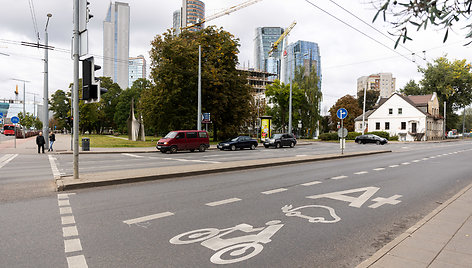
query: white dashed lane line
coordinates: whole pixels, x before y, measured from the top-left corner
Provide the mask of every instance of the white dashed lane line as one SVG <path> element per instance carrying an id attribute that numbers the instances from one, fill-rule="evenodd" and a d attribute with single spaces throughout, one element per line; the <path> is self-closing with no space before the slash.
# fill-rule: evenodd
<path id="1" fill-rule="evenodd" d="M 144 156 L 137 155 L 128 153 L 122 153 L 122 155 L 127 156 L 138 158 L 143 158 Z"/>
<path id="2" fill-rule="evenodd" d="M 343 176 L 338 176 L 330 178 L 330 179 L 335 180 L 347 178 L 349 176 L 341 175 Z"/>
<path id="3" fill-rule="evenodd" d="M 366 174 L 369 172 L 367 171 L 359 171 L 361 172 L 356 172 L 353 174 L 358 175 Z"/>
<path id="4" fill-rule="evenodd" d="M 145 216 L 133 219 L 123 221 L 123 223 L 125 223 L 129 225 L 139 223 L 146 222 L 152 220 L 166 217 L 174 215 L 174 213 L 170 212 L 164 212 L 162 213 L 161 213 Z"/>
<path id="5" fill-rule="evenodd" d="M 375 168 L 372 170 L 377 171 L 385 170 L 385 168 Z"/>
<path id="6" fill-rule="evenodd" d="M 270 194 L 278 193 L 283 192 L 287 190 L 286 188 L 277 188 L 279 189 L 268 190 L 270 191 L 260 192 L 263 194 L 269 195 Z"/>
<path id="7" fill-rule="evenodd" d="M 233 203 L 234 202 L 241 201 L 241 199 L 237 198 L 232 198 L 228 199 L 212 202 L 205 204 L 208 206 L 217 206 L 225 204 Z"/>
<path id="8" fill-rule="evenodd" d="M 319 184 L 323 182 L 317 181 L 311 181 L 313 182 L 309 182 L 301 184 L 299 185 L 305 186 L 309 186 Z"/>
<path id="9" fill-rule="evenodd" d="M 409 162 L 405 162 L 401 163 L 401 165 L 409 165 L 411 163 Z"/>
<path id="10" fill-rule="evenodd" d="M 398 167 L 400 166 L 396 164 L 395 165 L 391 165 L 388 167 L 393 168 Z"/>

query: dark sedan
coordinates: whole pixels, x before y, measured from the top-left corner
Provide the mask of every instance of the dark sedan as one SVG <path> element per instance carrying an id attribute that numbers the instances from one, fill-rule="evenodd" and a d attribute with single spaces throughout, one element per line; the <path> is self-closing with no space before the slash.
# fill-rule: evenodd
<path id="1" fill-rule="evenodd" d="M 258 143 L 256 139 L 252 139 L 251 137 L 247 136 L 239 136 L 237 137 L 236 137 L 226 141 L 220 142 L 217 146 L 218 149 L 223 150 L 228 149 L 234 151 L 237 149 L 250 148 L 248 149 L 254 150 L 258 145 Z"/>
<path id="2" fill-rule="evenodd" d="M 289 146 L 292 148 L 296 145 L 297 141 L 294 135 L 287 133 L 283 134 L 273 134 L 271 138 L 264 141 L 264 145 L 266 149 L 272 146 L 276 148 L 280 148 L 285 146 Z"/>
<path id="3" fill-rule="evenodd" d="M 375 143 L 378 145 L 383 145 L 389 142 L 388 141 L 387 139 L 386 139 L 373 134 L 367 134 L 365 135 L 361 135 L 356 137 L 355 140 L 356 143 L 361 144 L 371 143 Z"/>

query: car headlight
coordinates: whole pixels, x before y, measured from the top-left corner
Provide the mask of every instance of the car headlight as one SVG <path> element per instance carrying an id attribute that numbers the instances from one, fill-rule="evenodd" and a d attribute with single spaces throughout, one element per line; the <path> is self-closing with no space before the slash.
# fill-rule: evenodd
<path id="1" fill-rule="evenodd" d="M 223 144 L 223 146 L 230 146 L 228 145 L 230 144 L 227 143 Z"/>
<path id="2" fill-rule="evenodd" d="M 270 141 L 269 139 L 270 143 L 274 143 L 275 141 L 275 139 L 270 139 Z"/>
<path id="3" fill-rule="evenodd" d="M 166 145 L 169 143 L 167 142 L 162 143 L 165 145 Z"/>

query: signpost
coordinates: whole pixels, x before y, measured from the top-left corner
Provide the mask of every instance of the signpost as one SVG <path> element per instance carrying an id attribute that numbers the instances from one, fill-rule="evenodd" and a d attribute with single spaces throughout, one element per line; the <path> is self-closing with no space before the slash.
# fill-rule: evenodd
<path id="1" fill-rule="evenodd" d="M 17 132 L 17 128 L 16 124 L 19 123 L 20 120 L 19 119 L 17 116 L 15 116 L 11 118 L 11 122 L 16 125 L 14 126 L 15 132 L 14 137 L 15 135 L 14 142 L 14 148 L 16 148 L 16 140 Z"/>
<path id="2" fill-rule="evenodd" d="M 341 127 L 338 132 L 338 136 L 340 137 L 340 141 L 341 153 L 342 155 L 345 147 L 345 138 L 347 135 L 347 128 L 346 130 L 343 126 L 343 119 L 346 118 L 348 113 L 346 109 L 344 108 L 339 108 L 336 113 L 338 118 L 341 119 Z"/>
<path id="3" fill-rule="evenodd" d="M 2 123 L 2 127 L 4 124 L 3 114 L 1 111 L 0 114 L 0 118 Z"/>

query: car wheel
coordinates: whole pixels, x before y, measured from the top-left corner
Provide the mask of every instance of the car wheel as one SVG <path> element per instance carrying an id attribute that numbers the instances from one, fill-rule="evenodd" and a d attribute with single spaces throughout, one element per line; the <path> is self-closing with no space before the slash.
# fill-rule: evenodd
<path id="1" fill-rule="evenodd" d="M 295 144 L 294 142 L 291 142 L 290 147 L 293 148 L 294 148 Z"/>
<path id="2" fill-rule="evenodd" d="M 276 147 L 278 150 L 281 146 L 281 144 L 280 143 L 276 143 Z"/>
<path id="3" fill-rule="evenodd" d="M 376 141 L 376 144 L 379 145 L 382 143 L 380 141 Z"/>
<path id="4" fill-rule="evenodd" d="M 362 141 L 361 140 L 357 140 L 358 145 L 359 144 L 362 144 Z"/>
<path id="5" fill-rule="evenodd" d="M 177 151 L 177 147 L 176 146 L 172 146 L 170 149 L 170 153 L 176 153 Z"/>
<path id="6" fill-rule="evenodd" d="M 254 150 L 256 147 L 253 143 L 250 148 L 252 150 Z"/>
<path id="7" fill-rule="evenodd" d="M 166 150 L 160 150 L 161 153 L 166 153 Z"/>
<path id="8" fill-rule="evenodd" d="M 199 150 L 200 152 L 204 152 L 206 150 L 206 146 L 202 144 L 202 145 L 199 146 Z"/>
<path id="9" fill-rule="evenodd" d="M 230 149 L 232 150 L 230 151 L 235 151 L 236 149 L 235 145 L 231 145 Z"/>
<path id="10" fill-rule="evenodd" d="M 269 148 L 269 146 L 264 145 L 265 148 Z"/>

